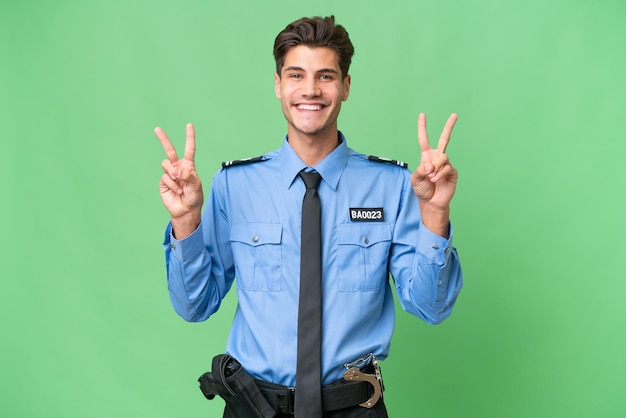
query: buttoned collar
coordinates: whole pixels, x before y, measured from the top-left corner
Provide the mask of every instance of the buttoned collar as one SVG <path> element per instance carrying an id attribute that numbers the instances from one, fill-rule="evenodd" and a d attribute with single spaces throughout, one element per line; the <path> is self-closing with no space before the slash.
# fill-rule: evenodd
<path id="1" fill-rule="evenodd" d="M 340 144 L 327 156 L 322 161 L 312 168 L 322 176 L 322 181 L 328 184 L 331 189 L 336 190 L 339 181 L 347 163 L 349 152 L 345 138 L 341 132 L 339 132 L 339 138 Z M 290 188 L 299 172 L 308 167 L 295 152 L 289 143 L 286 137 L 280 150 L 280 161 L 286 188 Z"/>

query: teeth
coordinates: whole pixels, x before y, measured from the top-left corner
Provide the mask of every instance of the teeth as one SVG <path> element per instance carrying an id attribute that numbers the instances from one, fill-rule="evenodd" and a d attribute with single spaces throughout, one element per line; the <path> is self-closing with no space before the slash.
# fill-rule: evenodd
<path id="1" fill-rule="evenodd" d="M 321 110 L 323 106 L 319 105 L 313 105 L 301 104 L 296 107 L 300 110 L 314 111 Z"/>

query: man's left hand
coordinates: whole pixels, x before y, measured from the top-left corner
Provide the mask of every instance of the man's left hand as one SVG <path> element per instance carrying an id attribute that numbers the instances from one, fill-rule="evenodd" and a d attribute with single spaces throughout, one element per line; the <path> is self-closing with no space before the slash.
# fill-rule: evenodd
<path id="1" fill-rule="evenodd" d="M 413 190 L 419 201 L 423 224 L 439 235 L 447 237 L 448 233 L 449 213 L 449 204 L 455 192 L 458 176 L 458 172 L 450 163 L 445 151 L 450 139 L 451 132 L 458 118 L 457 114 L 452 114 L 448 119 L 443 130 L 436 148 L 432 150 L 430 146 L 426 129 L 426 115 L 422 112 L 418 118 L 418 140 L 421 151 L 420 164 L 411 176 Z"/>

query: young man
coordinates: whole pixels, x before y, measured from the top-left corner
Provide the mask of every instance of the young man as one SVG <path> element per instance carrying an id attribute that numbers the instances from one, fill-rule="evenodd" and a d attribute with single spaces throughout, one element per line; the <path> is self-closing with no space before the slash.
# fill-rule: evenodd
<path id="1" fill-rule="evenodd" d="M 275 90 L 287 122 L 287 135 L 280 148 L 258 158 L 224 163 L 222 170 L 215 175 L 203 215 L 203 190 L 194 165 L 195 139 L 193 125 L 187 125 L 185 154 L 181 160 L 161 128 L 154 129 L 166 152 L 160 186 L 162 200 L 172 217 L 166 232 L 165 245 L 169 293 L 175 310 L 187 321 L 203 321 L 215 312 L 236 278 L 238 303 L 226 351 L 254 381 L 278 416 L 315 417 L 387 417 L 376 359 L 387 358 L 394 325 L 394 306 L 388 273 L 392 275 L 402 308 L 429 323 L 439 323 L 450 314 L 462 284 L 461 267 L 451 239 L 450 206 L 458 177 L 445 152 L 457 115 L 449 117 L 436 149 L 429 147 L 424 114 L 418 117 L 418 140 L 421 151 L 421 164 L 412 174 L 403 163 L 360 154 L 348 148 L 346 139 L 337 127 L 337 117 L 350 92 L 351 79 L 348 71 L 354 49 L 344 28 L 329 18 L 301 19 L 287 26 L 275 39 L 274 53 L 276 62 Z M 318 238 L 300 238 L 309 219 L 310 192 L 319 200 L 321 243 L 305 247 Z M 321 297 L 308 290 L 310 279 L 305 279 L 306 259 L 316 251 L 321 262 Z M 299 336 L 321 323 L 317 354 L 297 353 L 306 343 L 298 343 Z M 227 398 L 225 416 L 274 416 L 270 414 L 243 412 L 242 397 Z M 312 299 L 321 299 L 321 315 L 298 312 Z M 320 174 L 319 185 L 305 186 L 303 172 Z M 298 370 L 309 360 L 313 360 L 313 379 Z M 297 325 L 308 318 L 311 325 Z"/>

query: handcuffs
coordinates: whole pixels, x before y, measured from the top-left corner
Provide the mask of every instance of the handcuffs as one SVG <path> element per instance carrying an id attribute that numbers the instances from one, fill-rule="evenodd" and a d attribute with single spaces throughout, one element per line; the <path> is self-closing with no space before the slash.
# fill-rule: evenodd
<path id="1" fill-rule="evenodd" d="M 376 358 L 373 353 L 371 353 L 350 363 L 345 363 L 344 366 L 347 369 L 343 376 L 344 380 L 349 381 L 364 381 L 370 383 L 374 389 L 373 395 L 367 400 L 359 405 L 366 408 L 372 408 L 377 403 L 379 399 L 383 397 L 383 391 L 384 387 L 380 370 L 380 367 Z M 360 369 L 369 364 L 373 365 L 374 370 L 374 374 L 363 373 Z"/>

